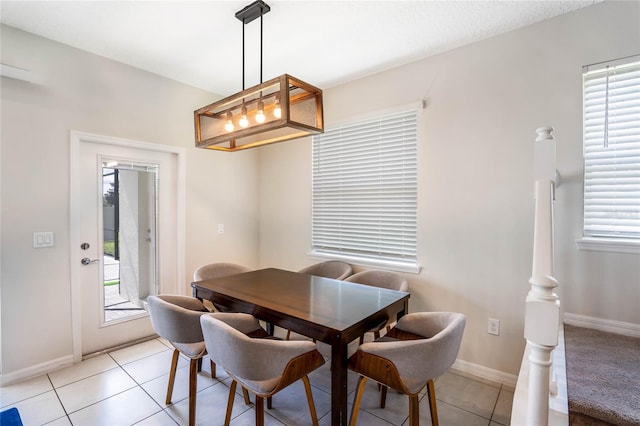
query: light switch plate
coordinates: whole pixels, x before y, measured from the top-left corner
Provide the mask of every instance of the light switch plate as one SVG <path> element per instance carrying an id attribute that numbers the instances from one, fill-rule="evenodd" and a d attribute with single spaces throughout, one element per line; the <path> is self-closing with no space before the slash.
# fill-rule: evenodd
<path id="1" fill-rule="evenodd" d="M 33 247 L 36 248 L 53 247 L 55 243 L 54 238 L 54 232 L 33 232 Z"/>
<path id="2" fill-rule="evenodd" d="M 500 335 L 500 321 L 497 319 L 489 318 L 488 321 L 488 333 L 496 336 Z"/>

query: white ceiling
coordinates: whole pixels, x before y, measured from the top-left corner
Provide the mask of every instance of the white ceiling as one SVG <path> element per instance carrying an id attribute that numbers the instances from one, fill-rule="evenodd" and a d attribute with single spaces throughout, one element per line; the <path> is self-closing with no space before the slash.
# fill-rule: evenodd
<path id="1" fill-rule="evenodd" d="M 531 24 L 593 4 L 600 0 L 574 1 L 350 1 L 266 0 L 272 10 L 263 17 L 263 81 L 287 73 L 322 88 L 326 88 Z M 253 1 L 12 1 L 0 0 L 0 22 L 51 39 L 225 96 L 242 90 L 242 24 L 234 14 Z M 259 83 L 260 22 L 259 18 L 245 26 L 246 88 Z"/>

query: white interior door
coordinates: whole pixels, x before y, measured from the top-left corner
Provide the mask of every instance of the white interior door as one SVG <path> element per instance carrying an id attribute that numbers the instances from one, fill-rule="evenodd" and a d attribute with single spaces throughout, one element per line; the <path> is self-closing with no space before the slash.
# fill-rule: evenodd
<path id="1" fill-rule="evenodd" d="M 179 149 L 162 146 L 74 133 L 72 139 L 72 219 L 71 258 L 74 319 L 74 353 L 77 357 L 130 342 L 153 334 L 145 303 L 147 297 L 154 294 L 179 292 L 177 284 L 183 268 L 180 238 L 182 210 L 180 179 L 181 161 Z"/>

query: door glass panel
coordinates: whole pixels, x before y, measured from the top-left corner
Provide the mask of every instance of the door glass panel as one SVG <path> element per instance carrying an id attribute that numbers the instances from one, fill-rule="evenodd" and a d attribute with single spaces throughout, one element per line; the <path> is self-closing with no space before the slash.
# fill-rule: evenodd
<path id="1" fill-rule="evenodd" d="M 102 165 L 103 211 L 103 301 L 103 323 L 118 322 L 146 314 L 144 306 L 147 296 L 158 294 L 157 265 L 157 196 L 158 166 L 131 162 L 123 163 L 113 160 L 104 160 Z"/>

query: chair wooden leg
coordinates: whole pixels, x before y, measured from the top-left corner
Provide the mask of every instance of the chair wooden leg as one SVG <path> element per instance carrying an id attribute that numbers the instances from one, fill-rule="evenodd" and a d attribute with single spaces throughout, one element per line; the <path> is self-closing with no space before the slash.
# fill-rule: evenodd
<path id="1" fill-rule="evenodd" d="M 354 426 L 357 424 L 357 420 L 364 387 L 368 379 L 361 375 L 358 380 L 356 392 L 354 398 L 354 402 L 352 408 L 351 417 L 349 425 Z"/>
<path id="2" fill-rule="evenodd" d="M 267 409 L 272 409 L 272 397 L 268 397 L 267 400 Z"/>
<path id="3" fill-rule="evenodd" d="M 189 426 L 195 426 L 196 408 L 197 386 L 197 377 L 199 362 L 202 358 L 197 359 L 190 359 L 189 384 Z"/>
<path id="4" fill-rule="evenodd" d="M 255 400 L 256 401 L 254 406 L 255 414 L 255 425 L 258 426 L 264 426 L 264 398 L 260 397 L 256 395 Z"/>
<path id="5" fill-rule="evenodd" d="M 383 409 L 385 408 L 386 404 L 386 399 L 388 387 L 383 385 L 381 386 L 380 395 L 380 408 Z"/>
<path id="6" fill-rule="evenodd" d="M 224 426 L 229 426 L 231 417 L 234 400 L 237 383 L 234 379 L 230 386 L 230 388 L 227 407 Z"/>
<path id="7" fill-rule="evenodd" d="M 251 404 L 251 402 L 248 391 L 247 390 L 245 387 L 242 387 L 243 395 L 246 406 L 247 405 Z"/>
<path id="8" fill-rule="evenodd" d="M 310 414 L 311 415 L 312 425 L 317 426 L 318 424 L 317 414 L 315 408 L 315 406 L 312 395 L 312 391 L 310 383 L 308 376 L 303 376 L 302 380 L 304 384 L 308 402 Z"/>
<path id="9" fill-rule="evenodd" d="M 287 330 L 286 339 L 284 340 L 290 340 L 290 336 L 291 332 L 290 330 Z"/>
<path id="10" fill-rule="evenodd" d="M 176 348 L 173 353 L 172 361 L 170 369 L 170 372 L 166 397 L 165 404 L 169 405 L 171 402 L 172 395 L 175 378 L 177 366 L 179 356 L 179 352 Z"/>
<path id="11" fill-rule="evenodd" d="M 216 363 L 211 360 L 210 359 L 211 378 L 216 378 Z"/>
<path id="12" fill-rule="evenodd" d="M 418 394 L 413 395 L 409 395 L 409 426 L 419 426 L 419 403 Z"/>
<path id="13" fill-rule="evenodd" d="M 438 426 L 439 422 L 438 423 L 438 418 L 435 392 L 434 381 L 430 379 L 427 383 L 427 392 L 428 392 L 430 412 L 433 426 Z"/>

